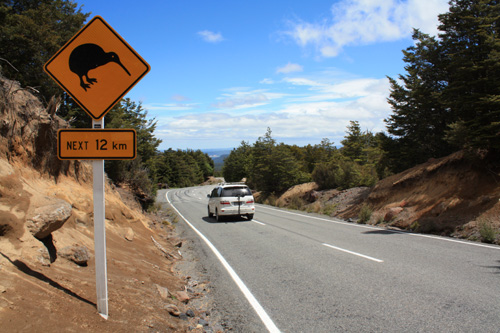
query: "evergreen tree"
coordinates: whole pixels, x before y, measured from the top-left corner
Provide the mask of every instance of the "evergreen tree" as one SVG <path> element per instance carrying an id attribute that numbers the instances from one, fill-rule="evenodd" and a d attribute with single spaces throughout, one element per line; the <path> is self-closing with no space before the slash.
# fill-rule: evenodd
<path id="1" fill-rule="evenodd" d="M 156 190 L 157 176 L 157 148 L 162 141 L 153 136 L 156 126 L 156 121 L 153 119 L 147 119 L 147 111 L 143 109 L 140 103 L 138 104 L 127 98 L 123 100 L 107 113 L 105 120 L 105 127 L 110 128 L 130 128 L 135 129 L 137 137 L 137 156 L 135 160 L 111 160 L 105 162 L 105 170 L 109 178 L 118 183 L 125 182 L 132 186 L 136 193 L 142 196 L 146 205 L 151 203 L 154 199 L 153 197 Z"/>
<path id="2" fill-rule="evenodd" d="M 500 149 L 500 41 L 499 37 L 500 19 L 500 2 L 496 0 L 452 0 L 450 4 L 450 12 L 439 16 L 443 52 L 447 55 L 449 59 L 446 69 L 448 76 L 448 84 L 443 95 L 444 103 L 453 111 L 453 122 L 448 137 L 452 142 L 460 144 L 466 148 L 473 148 Z"/>
<path id="3" fill-rule="evenodd" d="M 264 137 L 259 137 L 257 141 L 253 146 L 251 156 L 249 168 L 249 177 L 248 181 L 251 187 L 266 193 L 282 193 L 290 187 L 297 184 L 310 180 L 310 175 L 302 171 L 301 165 L 294 156 L 289 146 L 282 144 L 277 145 L 276 140 L 272 138 L 272 133 L 269 127 Z"/>
<path id="4" fill-rule="evenodd" d="M 60 95 L 62 91 L 52 79 L 43 72 L 43 66 L 83 25 L 89 15 L 81 12 L 81 8 L 77 9 L 77 5 L 74 1 L 54 0 L 0 0 L 0 72 L 11 79 L 19 81 L 22 86 L 30 86 L 39 91 L 43 99 L 48 102 L 53 95 Z"/>
<path id="5" fill-rule="evenodd" d="M 350 121 L 350 125 L 347 128 L 347 132 L 344 140 L 341 141 L 343 146 L 341 150 L 342 154 L 347 157 L 354 161 L 361 161 L 361 158 L 364 144 L 362 132 L 358 121 Z"/>
<path id="6" fill-rule="evenodd" d="M 449 12 L 439 16 L 441 32 L 438 39 L 434 38 L 415 30 L 413 37 L 417 44 L 404 51 L 407 75 L 401 75 L 398 81 L 390 78 L 391 86 L 391 94 L 389 100 L 394 113 L 386 120 L 390 136 L 384 139 L 384 148 L 388 151 L 389 165 L 393 166 L 393 171 L 399 171 L 425 161 L 431 157 L 441 157 L 457 149 L 479 149 L 496 150 L 500 149 L 500 41 L 497 34 L 500 21 L 500 3 L 496 0 L 451 0 Z"/>
<path id="7" fill-rule="evenodd" d="M 431 157 L 439 157 L 449 154 L 452 150 L 451 146 L 445 141 L 445 132 L 448 128 L 450 119 L 448 110 L 441 102 L 441 94 L 446 85 L 446 73 L 443 66 L 444 60 L 439 43 L 435 38 L 414 29 L 413 38 L 416 42 L 415 46 L 410 47 L 405 51 L 403 60 L 408 64 L 404 67 L 408 74 L 399 76 L 400 84 L 397 80 L 390 78 L 391 92 L 388 101 L 393 110 L 393 114 L 386 120 L 388 132 L 395 138 L 396 143 L 388 143 L 384 148 L 390 152 L 392 156 L 399 159 L 398 168 L 394 171 L 398 172 L 422 162 Z"/>
<path id="8" fill-rule="evenodd" d="M 246 141 L 242 141 L 239 147 L 232 150 L 230 154 L 224 159 L 224 163 L 222 171 L 224 179 L 229 182 L 237 182 L 243 179 L 248 177 L 250 159 L 251 153 L 251 149 L 250 145 Z"/>

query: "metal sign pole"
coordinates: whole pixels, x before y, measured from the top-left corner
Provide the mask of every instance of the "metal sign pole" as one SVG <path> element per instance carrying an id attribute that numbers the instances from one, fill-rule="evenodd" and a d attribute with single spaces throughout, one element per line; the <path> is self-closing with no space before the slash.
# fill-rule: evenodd
<path id="1" fill-rule="evenodd" d="M 108 302 L 107 279 L 106 252 L 105 221 L 105 197 L 104 174 L 104 160 L 93 160 L 93 191 L 94 213 L 94 239 L 95 261 L 96 281 L 97 303 L 97 309 L 100 315 L 107 320 L 108 316 Z M 93 129 L 100 129 L 104 128 L 104 117 L 99 120 L 93 120 Z"/>

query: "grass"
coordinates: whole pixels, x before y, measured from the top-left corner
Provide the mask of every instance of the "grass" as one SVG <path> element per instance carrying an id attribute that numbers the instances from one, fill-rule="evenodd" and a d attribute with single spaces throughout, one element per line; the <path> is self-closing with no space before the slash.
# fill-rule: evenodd
<path id="1" fill-rule="evenodd" d="M 338 205 L 338 203 L 334 204 L 330 204 L 326 205 L 322 208 L 321 213 L 326 215 L 331 216 L 336 212 Z"/>
<path id="2" fill-rule="evenodd" d="M 492 225 L 491 221 L 481 220 L 479 223 L 479 231 L 482 241 L 486 243 L 494 243 L 496 239 L 498 233 Z"/>
<path id="3" fill-rule="evenodd" d="M 171 221 L 171 223 L 178 223 L 179 219 L 178 215 L 173 209 L 169 208 L 166 211 L 167 214 Z"/>
<path id="4" fill-rule="evenodd" d="M 420 225 L 418 221 L 414 221 L 410 226 L 410 230 L 416 232 L 420 229 Z"/>
<path id="5" fill-rule="evenodd" d="M 289 209 L 298 210 L 305 210 L 306 201 L 301 198 L 301 197 L 297 195 L 298 196 L 292 196 L 290 200 L 290 202 L 288 206 Z"/>
<path id="6" fill-rule="evenodd" d="M 373 209 L 368 205 L 364 204 L 361 208 L 359 215 L 359 218 L 358 223 L 365 224 L 369 221 L 373 212 Z"/>

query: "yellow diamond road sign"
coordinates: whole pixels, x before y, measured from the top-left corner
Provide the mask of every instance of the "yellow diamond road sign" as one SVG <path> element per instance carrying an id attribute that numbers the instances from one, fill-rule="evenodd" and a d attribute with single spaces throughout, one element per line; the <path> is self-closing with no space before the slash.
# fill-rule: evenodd
<path id="1" fill-rule="evenodd" d="M 44 70 L 95 120 L 99 120 L 141 79 L 149 72 L 150 66 L 140 55 L 99 16 L 96 16 L 86 25 L 53 56 L 44 66 Z"/>

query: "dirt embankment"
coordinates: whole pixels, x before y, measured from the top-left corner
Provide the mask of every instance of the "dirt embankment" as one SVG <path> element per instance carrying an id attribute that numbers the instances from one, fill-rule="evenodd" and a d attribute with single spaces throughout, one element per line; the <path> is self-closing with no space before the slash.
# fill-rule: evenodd
<path id="1" fill-rule="evenodd" d="M 91 165 L 84 163 L 57 160 L 56 137 L 57 129 L 68 125 L 55 114 L 58 105 L 55 101 L 46 110 L 36 97 L 16 83 L 0 77 L 0 323 L 4 332 L 147 332 L 188 331 L 201 332 L 208 327 L 216 331 L 210 312 L 208 281 L 197 281 L 176 271 L 175 264 L 182 259 L 178 249 L 183 244 L 175 237 L 169 216 L 146 215 L 126 190 L 106 185 L 106 234 L 109 317 L 107 321 L 97 313 L 94 259 L 93 218 L 93 195 Z M 51 204 L 63 202 L 70 210 L 63 226 L 51 233 L 50 242 L 56 249 L 57 260 L 48 251 L 47 243 L 35 238 L 31 221 L 38 218 L 40 208 L 51 208 Z M 48 216 L 60 214 L 62 210 L 56 207 Z"/>
<path id="2" fill-rule="evenodd" d="M 500 165 L 498 157 L 485 154 L 470 155 L 461 151 L 440 159 L 434 159 L 406 171 L 381 180 L 372 188 L 355 188 L 342 191 L 334 190 L 318 191 L 315 182 L 293 187 L 277 200 L 277 205 L 287 207 L 304 209 L 308 211 L 326 214 L 358 222 L 363 210 L 369 211 L 367 223 L 381 225 L 419 232 L 445 235 L 474 240 L 500 244 Z"/>

